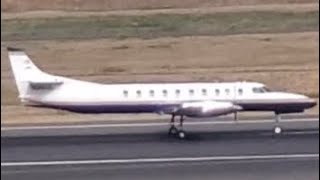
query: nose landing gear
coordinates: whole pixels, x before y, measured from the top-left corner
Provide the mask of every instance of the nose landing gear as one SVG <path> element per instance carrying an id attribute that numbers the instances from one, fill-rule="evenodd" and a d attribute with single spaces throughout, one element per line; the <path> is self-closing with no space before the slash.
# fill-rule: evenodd
<path id="1" fill-rule="evenodd" d="M 274 128 L 274 134 L 277 135 L 281 134 L 282 133 L 282 129 L 279 124 L 281 119 L 280 114 L 276 114 L 275 120 L 276 122 L 276 126 Z"/>

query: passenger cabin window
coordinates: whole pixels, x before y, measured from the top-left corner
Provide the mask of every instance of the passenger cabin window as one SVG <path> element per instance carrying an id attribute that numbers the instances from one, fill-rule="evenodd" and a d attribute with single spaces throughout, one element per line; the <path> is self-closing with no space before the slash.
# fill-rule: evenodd
<path id="1" fill-rule="evenodd" d="M 168 95 L 168 91 L 167 90 L 163 90 L 162 92 L 164 97 L 167 97 Z"/>
<path id="2" fill-rule="evenodd" d="M 215 89 L 215 95 L 218 96 L 219 96 L 220 92 L 219 89 Z"/>
<path id="3" fill-rule="evenodd" d="M 226 96 L 227 95 L 231 94 L 230 93 L 230 89 L 225 89 Z"/>
<path id="4" fill-rule="evenodd" d="M 175 92 L 177 98 L 178 97 L 179 97 L 181 92 L 180 91 L 178 88 Z"/>
<path id="5" fill-rule="evenodd" d="M 192 96 L 194 95 L 194 90 L 192 89 L 189 90 L 189 95 Z"/>
<path id="6" fill-rule="evenodd" d="M 207 90 L 206 89 L 202 89 L 202 94 L 203 96 L 207 96 Z"/>
<path id="7" fill-rule="evenodd" d="M 129 94 L 127 90 L 124 90 L 123 92 L 123 96 L 126 97 L 128 97 Z"/>
<path id="8" fill-rule="evenodd" d="M 243 93 L 243 89 L 238 89 L 238 95 L 242 95 Z"/>
<path id="9" fill-rule="evenodd" d="M 149 93 L 150 97 L 154 97 L 155 93 L 154 90 L 150 90 Z"/>
<path id="10" fill-rule="evenodd" d="M 142 94 L 140 90 L 137 90 L 136 93 L 137 97 L 141 97 Z"/>

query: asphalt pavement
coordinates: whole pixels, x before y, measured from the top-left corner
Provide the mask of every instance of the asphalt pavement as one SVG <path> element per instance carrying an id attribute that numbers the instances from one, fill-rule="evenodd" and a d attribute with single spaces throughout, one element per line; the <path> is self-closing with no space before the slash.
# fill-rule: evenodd
<path id="1" fill-rule="evenodd" d="M 281 126 L 285 128 L 283 134 L 275 136 L 272 131 L 273 122 L 259 119 L 248 122 L 237 123 L 231 122 L 211 123 L 205 120 L 200 123 L 193 123 L 193 121 L 186 125 L 188 135 L 187 139 L 183 140 L 168 136 L 166 132 L 167 125 L 162 122 L 153 122 L 147 125 L 144 121 L 139 123 L 105 124 L 75 125 L 47 127 L 21 127 L 9 129 L 2 129 L 1 146 L 1 178 L 8 179 L 45 179 L 49 180 L 58 179 L 181 179 L 281 179 L 319 179 L 319 119 L 304 119 L 296 120 L 292 118 L 283 121 Z"/>

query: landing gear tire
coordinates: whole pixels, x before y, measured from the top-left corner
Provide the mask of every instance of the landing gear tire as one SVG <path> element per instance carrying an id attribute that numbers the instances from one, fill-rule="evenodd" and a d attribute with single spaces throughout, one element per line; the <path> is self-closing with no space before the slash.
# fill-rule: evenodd
<path id="1" fill-rule="evenodd" d="M 181 139 L 185 139 L 186 137 L 186 133 L 185 132 L 181 130 L 181 131 L 178 132 L 178 138 Z"/>
<path id="2" fill-rule="evenodd" d="M 281 134 L 282 132 L 282 128 L 280 126 L 276 126 L 275 128 L 274 126 L 274 134 L 277 135 Z"/>

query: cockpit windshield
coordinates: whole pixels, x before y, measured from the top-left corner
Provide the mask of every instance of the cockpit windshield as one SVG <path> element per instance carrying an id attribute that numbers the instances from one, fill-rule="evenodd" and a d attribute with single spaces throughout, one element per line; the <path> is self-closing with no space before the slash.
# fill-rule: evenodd
<path id="1" fill-rule="evenodd" d="M 254 93 L 263 93 L 270 92 L 270 89 L 269 89 L 265 87 L 255 87 L 252 89 Z"/>

